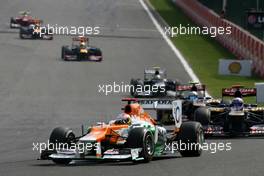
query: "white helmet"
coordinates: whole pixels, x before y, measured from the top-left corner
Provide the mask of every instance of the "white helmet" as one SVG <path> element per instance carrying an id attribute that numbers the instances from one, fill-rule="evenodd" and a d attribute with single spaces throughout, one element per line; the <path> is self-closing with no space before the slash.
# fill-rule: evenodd
<path id="1" fill-rule="evenodd" d="M 231 106 L 234 110 L 239 110 L 237 111 L 243 110 L 244 104 L 244 102 L 242 98 L 234 98 L 232 101 Z"/>
<path id="2" fill-rule="evenodd" d="M 192 101 L 197 99 L 198 97 L 198 93 L 195 91 L 191 91 L 190 93 L 189 91 L 188 97 L 191 101 L 192 99 Z"/>
<path id="3" fill-rule="evenodd" d="M 158 73 L 157 76 L 156 74 L 154 78 L 157 79 L 161 79 L 161 77 Z"/>

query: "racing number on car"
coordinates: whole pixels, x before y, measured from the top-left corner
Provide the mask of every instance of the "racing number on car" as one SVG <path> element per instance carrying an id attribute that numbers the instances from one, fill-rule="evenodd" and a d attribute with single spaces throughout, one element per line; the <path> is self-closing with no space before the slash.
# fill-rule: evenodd
<path id="1" fill-rule="evenodd" d="M 173 108 L 173 115 L 175 122 L 175 124 L 176 128 L 180 128 L 182 121 L 182 104 L 181 100 L 177 100 L 172 102 Z"/>

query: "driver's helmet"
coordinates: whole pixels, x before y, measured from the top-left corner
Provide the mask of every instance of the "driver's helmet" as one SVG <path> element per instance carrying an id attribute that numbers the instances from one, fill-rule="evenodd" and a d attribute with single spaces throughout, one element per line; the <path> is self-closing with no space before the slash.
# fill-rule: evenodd
<path id="1" fill-rule="evenodd" d="M 86 45 L 85 42 L 81 42 L 80 44 L 80 48 L 85 48 Z"/>
<path id="2" fill-rule="evenodd" d="M 127 125 L 131 124 L 131 118 L 129 114 L 126 113 L 122 113 L 118 115 L 114 123 L 115 124 L 129 124 Z"/>
<path id="3" fill-rule="evenodd" d="M 156 75 L 155 74 L 154 79 L 161 79 L 161 77 L 158 73 L 158 75 Z"/>
<path id="4" fill-rule="evenodd" d="M 156 70 L 154 75 L 154 79 L 161 79 L 160 73 L 159 70 Z"/>
<path id="5" fill-rule="evenodd" d="M 191 87 L 191 91 L 198 91 L 198 89 L 196 85 L 195 84 Z"/>
<path id="6" fill-rule="evenodd" d="M 188 98 L 190 101 L 194 101 L 198 99 L 198 93 L 196 91 L 192 91 L 188 94 Z"/>
<path id="7" fill-rule="evenodd" d="M 243 110 L 244 104 L 244 102 L 242 98 L 235 98 L 232 100 L 231 107 L 231 108 L 237 111 Z"/>
<path id="8" fill-rule="evenodd" d="M 28 11 L 27 13 L 26 11 L 22 13 L 23 18 L 24 17 L 27 17 L 28 15 Z"/>
<path id="9" fill-rule="evenodd" d="M 35 28 L 39 29 L 41 25 L 38 21 L 36 24 L 35 22 Z"/>

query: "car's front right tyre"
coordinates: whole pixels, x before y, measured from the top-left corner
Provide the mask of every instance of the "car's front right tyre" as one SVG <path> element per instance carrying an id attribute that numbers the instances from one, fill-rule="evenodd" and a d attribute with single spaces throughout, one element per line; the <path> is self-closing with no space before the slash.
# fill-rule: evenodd
<path id="1" fill-rule="evenodd" d="M 140 128 L 140 127 L 138 128 L 133 128 L 129 133 L 126 144 L 126 147 L 131 148 L 142 148 L 142 150 L 139 154 L 139 157 L 142 157 L 144 162 L 148 162 L 152 160 L 154 153 L 154 147 L 155 149 L 154 142 L 154 138 L 151 132 L 149 131 L 145 128 Z"/>

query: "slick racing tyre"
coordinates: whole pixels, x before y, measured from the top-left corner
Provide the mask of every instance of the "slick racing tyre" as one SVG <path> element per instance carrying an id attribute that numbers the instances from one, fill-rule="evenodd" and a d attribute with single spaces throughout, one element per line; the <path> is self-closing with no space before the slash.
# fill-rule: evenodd
<path id="1" fill-rule="evenodd" d="M 67 165 L 73 160 L 69 159 L 60 159 L 56 158 L 58 159 L 52 159 L 53 162 L 60 165 Z"/>
<path id="2" fill-rule="evenodd" d="M 76 142 L 75 139 L 75 135 L 71 129 L 67 127 L 56 127 L 52 132 L 49 139 L 51 146 L 53 143 L 53 146 L 60 147 L 60 145 L 67 144 L 70 146 L 71 144 Z M 65 165 L 70 163 L 71 161 L 71 159 L 56 158 L 52 158 L 52 161 L 57 164 L 65 164 Z M 56 152 L 56 149 L 55 150 Z"/>
<path id="3" fill-rule="evenodd" d="M 61 51 L 61 59 L 65 61 L 68 61 L 67 57 L 64 55 L 71 54 L 72 54 L 72 50 L 68 47 L 70 46 L 62 46 Z"/>
<path id="4" fill-rule="evenodd" d="M 209 109 L 205 107 L 200 107 L 196 109 L 194 113 L 194 121 L 200 122 L 203 126 L 208 125 L 209 125 L 210 121 L 211 114 Z"/>
<path id="5" fill-rule="evenodd" d="M 12 16 L 10 19 L 10 28 L 15 28 L 12 24 L 16 23 L 15 22 L 15 20 Z"/>
<path id="6" fill-rule="evenodd" d="M 75 143 L 75 136 L 73 132 L 69 128 L 61 127 L 56 127 L 52 132 L 49 139 L 49 147 L 42 151 L 41 154 L 40 158 L 46 160 L 44 159 L 49 159 L 49 156 L 52 154 L 57 153 L 56 148 L 60 147 L 61 145 L 66 144 L 71 145 L 74 141 Z M 55 163 L 57 163 L 56 161 Z"/>
<path id="7" fill-rule="evenodd" d="M 65 46 L 62 46 L 61 53 L 61 59 L 65 60 Z"/>
<path id="8" fill-rule="evenodd" d="M 21 33 L 21 28 L 19 34 L 20 39 L 25 39 L 25 36 L 24 38 L 22 31 Z"/>
<path id="9" fill-rule="evenodd" d="M 197 122 L 190 121 L 188 122 L 184 122 L 181 126 L 178 141 L 179 150 L 180 154 L 184 157 L 195 157 L 200 156 L 202 152 L 202 148 L 201 147 L 204 142 L 204 135 L 203 130 L 201 124 Z"/>
<path id="10" fill-rule="evenodd" d="M 49 139 L 50 143 L 58 144 L 59 143 L 66 143 L 68 144 L 75 143 L 75 135 L 71 129 L 67 127 L 56 127 L 52 132 Z"/>
<path id="11" fill-rule="evenodd" d="M 139 158 L 140 157 L 144 158 L 144 162 L 148 162 L 151 161 L 154 153 L 154 138 L 150 131 L 144 128 L 135 128 L 131 130 L 127 139 L 126 146 L 129 148 L 142 148 L 142 150 L 139 154 Z"/>
<path id="12" fill-rule="evenodd" d="M 135 92 L 136 80 L 135 79 L 131 79 L 130 83 L 131 87 L 130 90 L 130 94 L 133 98 L 135 94 Z"/>

